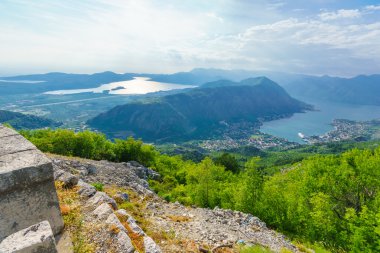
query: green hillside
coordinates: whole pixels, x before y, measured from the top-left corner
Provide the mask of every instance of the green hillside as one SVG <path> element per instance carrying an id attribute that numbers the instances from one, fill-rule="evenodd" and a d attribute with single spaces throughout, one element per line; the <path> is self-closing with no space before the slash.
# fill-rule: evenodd
<path id="1" fill-rule="evenodd" d="M 75 133 L 70 130 L 58 130 L 44 130 L 24 131 L 20 132 L 42 151 L 62 155 L 120 162 L 134 160 L 152 168 L 161 174 L 161 179 L 157 181 L 151 180 L 150 185 L 161 196 L 169 201 L 178 201 L 185 204 L 212 208 L 216 206 L 251 213 L 263 220 L 270 226 L 288 235 L 293 239 L 319 249 L 326 248 L 334 252 L 378 252 L 380 245 L 380 207 L 379 203 L 380 181 L 380 151 L 379 142 L 361 143 L 356 146 L 364 149 L 354 149 L 340 153 L 351 145 L 335 143 L 334 147 L 310 146 L 303 149 L 303 153 L 310 152 L 308 158 L 286 164 L 287 157 L 296 155 L 294 150 L 275 153 L 261 157 L 251 157 L 238 170 L 232 155 L 225 155 L 214 161 L 207 156 L 201 162 L 185 161 L 179 156 L 170 156 L 161 154 L 152 146 L 133 139 L 110 141 L 101 134 L 90 132 Z M 281 170 L 272 170 L 271 165 L 273 156 L 284 159 Z M 337 153 L 325 155 L 314 154 L 319 151 Z"/>
<path id="2" fill-rule="evenodd" d="M 45 118 L 32 115 L 28 115 L 16 112 L 7 111 L 3 110 L 0 110 L 0 123 L 6 123 L 10 125 L 16 129 L 33 129 L 49 127 L 57 127 L 61 125 L 61 123 L 56 122 L 52 120 Z"/>
<path id="3" fill-rule="evenodd" d="M 132 103 L 116 107 L 107 112 L 101 114 L 88 122 L 90 126 L 114 136 L 119 134 L 132 135 L 148 141 L 163 141 L 185 139 L 195 139 L 208 137 L 221 132 L 229 128 L 231 124 L 242 124 L 247 123 L 257 127 L 261 121 L 275 119 L 292 115 L 293 113 L 305 111 L 311 107 L 289 96 L 283 88 L 267 78 L 251 78 L 238 83 L 222 81 L 206 84 L 204 87 L 177 94 L 165 96 L 153 101 L 146 101 L 139 103 Z"/>

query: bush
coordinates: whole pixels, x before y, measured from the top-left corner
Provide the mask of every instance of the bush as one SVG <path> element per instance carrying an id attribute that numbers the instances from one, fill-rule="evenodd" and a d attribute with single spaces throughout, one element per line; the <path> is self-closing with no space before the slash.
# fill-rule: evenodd
<path id="1" fill-rule="evenodd" d="M 104 185 L 101 183 L 92 183 L 91 185 L 95 187 L 97 191 L 103 191 L 103 189 Z"/>

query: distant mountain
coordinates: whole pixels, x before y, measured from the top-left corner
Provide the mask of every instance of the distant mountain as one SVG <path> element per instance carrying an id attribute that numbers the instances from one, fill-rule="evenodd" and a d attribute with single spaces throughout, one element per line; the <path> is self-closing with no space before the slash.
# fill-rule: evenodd
<path id="1" fill-rule="evenodd" d="M 314 99 L 347 103 L 369 105 L 380 105 L 380 75 L 371 75 L 369 76 L 361 75 L 353 78 L 343 78 L 326 76 L 320 77 L 315 77 L 309 76 L 301 78 L 288 83 L 284 86 L 289 93 L 299 98 L 306 99 Z"/>
<path id="2" fill-rule="evenodd" d="M 278 72 L 258 71 L 234 70 L 208 69 L 197 68 L 187 72 L 182 72 L 171 74 L 128 73 L 120 74 L 108 71 L 100 73 L 90 74 L 71 74 L 55 72 L 44 74 L 25 75 L 9 77 L 0 77 L 0 94 L 4 95 L 21 94 L 30 94 L 41 93 L 49 91 L 58 90 L 79 89 L 94 88 L 107 83 L 130 80 L 134 77 L 149 77 L 154 81 L 179 84 L 201 85 L 205 83 L 225 79 L 231 80 L 237 82 L 251 77 L 264 75 L 278 82 L 293 80 L 293 75 Z"/>
<path id="3" fill-rule="evenodd" d="M 30 94 L 41 93 L 54 90 L 81 89 L 94 88 L 104 84 L 115 82 L 128 80 L 132 80 L 135 74 L 118 74 L 111 72 L 101 72 L 103 73 L 87 74 L 76 74 L 56 73 L 52 73 L 31 75 L 27 75 L 11 77 L 6 77 L 0 78 L 0 94 L 4 95 L 23 94 Z M 34 80 L 34 83 L 29 82 Z"/>
<path id="4" fill-rule="evenodd" d="M 166 96 L 150 101 L 146 101 L 118 106 L 100 115 L 87 122 L 90 126 L 113 135 L 133 135 L 148 141 L 161 141 L 185 138 L 196 139 L 202 137 L 207 137 L 231 124 L 247 122 L 253 124 L 258 124 L 262 121 L 289 116 L 294 113 L 310 109 L 310 106 L 289 96 L 286 91 L 274 82 L 264 77 L 244 80 L 238 83 L 230 81 L 220 81 L 206 84 L 202 87 L 185 92 Z"/>
<path id="5" fill-rule="evenodd" d="M 283 82 L 288 82 L 304 75 L 292 74 L 270 71 L 260 71 L 238 70 L 228 70 L 208 68 L 196 68 L 188 72 L 182 72 L 171 74 L 145 74 L 143 75 L 151 78 L 155 81 L 182 84 L 186 84 L 201 85 L 205 83 L 220 80 L 230 80 L 235 82 L 239 82 L 242 80 L 253 77 L 261 76 L 265 76 L 281 84 Z"/>
<path id="6" fill-rule="evenodd" d="M 49 127 L 57 127 L 61 125 L 62 124 L 49 119 L 32 115 L 23 114 L 21 113 L 2 110 L 0 110 L 0 123 L 7 123 L 9 124 L 13 127 L 17 129 L 33 129 Z"/>
<path id="7" fill-rule="evenodd" d="M 221 80 L 229 80 L 235 82 L 239 82 L 248 78 L 260 76 L 265 76 L 276 82 L 286 89 L 290 95 L 298 98 L 302 100 L 321 100 L 360 104 L 380 105 L 380 96 L 378 96 L 380 89 L 380 75 L 363 76 L 363 75 L 352 78 L 345 78 L 325 76 L 315 76 L 280 72 L 266 71 L 230 70 L 197 68 L 187 72 L 182 72 L 171 74 L 155 74 L 133 73 L 118 74 L 109 71 L 100 73 L 90 74 L 77 74 L 55 73 L 9 77 L 0 78 L 0 95 L 25 94 L 30 94 L 56 90 L 77 89 L 94 88 L 104 84 L 120 81 L 130 80 L 137 76 L 144 77 L 148 77 L 155 81 L 180 84 L 200 85 Z M 33 83 L 29 82 L 24 83 L 21 81 L 33 81 Z M 206 84 L 209 86 L 214 84 Z M 36 81 L 43 81 L 36 83 Z"/>

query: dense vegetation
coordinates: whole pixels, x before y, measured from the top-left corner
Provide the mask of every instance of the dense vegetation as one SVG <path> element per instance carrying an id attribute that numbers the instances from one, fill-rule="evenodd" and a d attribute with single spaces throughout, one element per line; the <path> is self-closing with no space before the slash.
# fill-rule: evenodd
<path id="1" fill-rule="evenodd" d="M 230 155 L 223 155 L 214 161 L 207 157 L 199 163 L 184 160 L 179 156 L 162 155 L 152 146 L 133 139 L 109 141 L 101 134 L 90 132 L 75 133 L 68 130 L 36 130 L 20 132 L 43 151 L 65 155 L 71 155 L 94 159 L 107 159 L 113 161 L 124 161 L 135 160 L 158 171 L 162 176 L 162 181 L 150 181 L 151 185 L 161 196 L 171 201 L 179 201 L 185 204 L 194 204 L 205 207 L 213 207 L 217 206 L 249 212 L 261 218 L 270 226 L 278 229 L 296 239 L 320 244 L 333 251 L 364 252 L 380 252 L 380 148 L 368 149 L 353 149 L 338 155 L 314 155 L 292 165 L 284 166 L 282 170 L 273 174 L 266 172 L 268 168 L 259 168 L 260 158 L 254 157 L 249 159 L 242 168 L 236 169 L 236 164 Z"/>
<path id="2" fill-rule="evenodd" d="M 56 127 L 61 125 L 61 123 L 56 122 L 52 120 L 45 118 L 32 115 L 23 114 L 18 112 L 14 112 L 2 110 L 0 110 L 0 123 L 6 123 L 17 129 L 32 129 L 48 127 Z"/>
<path id="3" fill-rule="evenodd" d="M 91 126 L 111 135 L 118 135 L 123 134 L 139 136 L 148 141 L 157 141 L 201 139 L 206 136 L 219 135 L 224 131 L 234 129 L 233 124 L 241 124 L 235 128 L 235 132 L 239 132 L 243 125 L 256 126 L 263 120 L 285 117 L 297 112 L 302 112 L 312 107 L 291 97 L 279 85 L 267 78 L 262 77 L 248 79 L 237 83 L 229 81 L 219 81 L 208 84 L 203 87 L 172 95 L 167 95 L 152 101 L 136 102 L 118 106 L 88 121 Z"/>

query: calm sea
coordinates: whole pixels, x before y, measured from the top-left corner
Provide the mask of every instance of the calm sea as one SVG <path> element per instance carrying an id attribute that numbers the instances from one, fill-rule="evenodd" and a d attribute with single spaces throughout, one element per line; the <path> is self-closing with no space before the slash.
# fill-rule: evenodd
<path id="1" fill-rule="evenodd" d="M 171 83 L 164 83 L 152 81 L 148 80 L 151 78 L 139 77 L 134 77 L 134 80 L 123 81 L 104 84 L 96 88 L 83 89 L 61 90 L 57 90 L 53 91 L 45 92 L 45 94 L 56 95 L 62 95 L 84 93 L 88 92 L 93 93 L 100 93 L 107 92 L 110 94 L 128 95 L 137 94 L 145 94 L 153 92 L 164 91 L 179 89 L 193 88 L 197 86 L 175 84 Z"/>
<path id="2" fill-rule="evenodd" d="M 298 135 L 298 133 L 302 133 L 306 135 L 319 135 L 327 132 L 333 129 L 332 123 L 333 119 L 345 119 L 362 121 L 376 119 L 380 119 L 380 106 L 369 106 L 338 103 L 334 103 L 319 101 L 308 101 L 308 103 L 313 104 L 318 111 L 314 111 L 305 113 L 298 113 L 289 118 L 266 122 L 261 126 L 261 131 L 275 136 L 282 137 L 295 142 L 304 143 L 302 139 Z"/>

